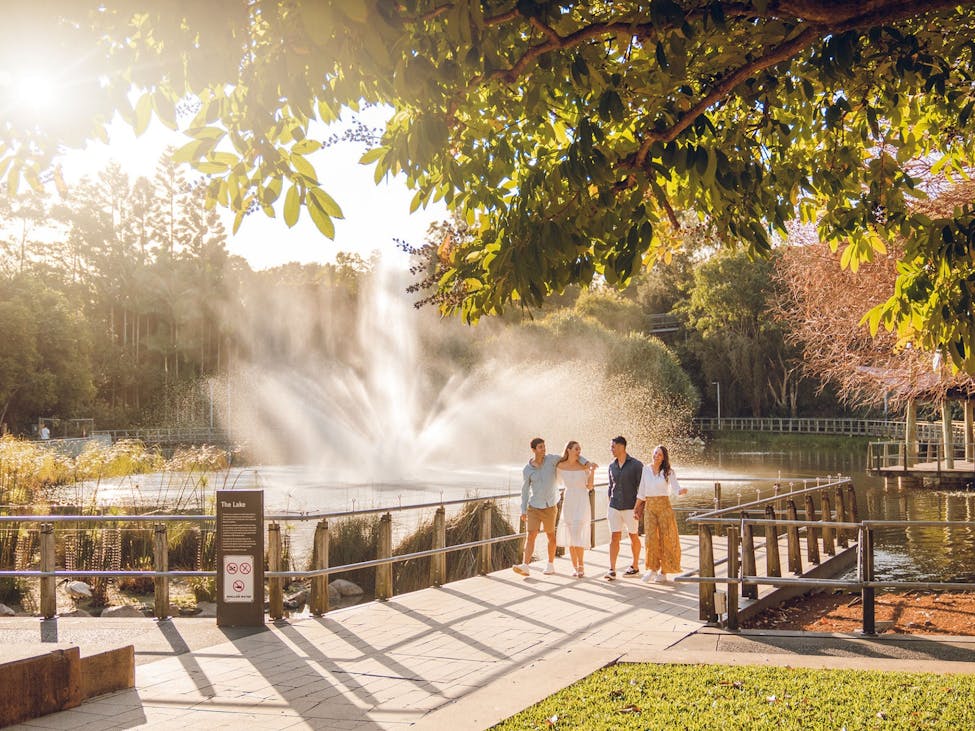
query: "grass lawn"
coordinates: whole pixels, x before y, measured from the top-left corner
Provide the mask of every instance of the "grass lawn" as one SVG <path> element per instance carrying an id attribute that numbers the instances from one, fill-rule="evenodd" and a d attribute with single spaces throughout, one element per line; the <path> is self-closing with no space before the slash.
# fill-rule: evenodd
<path id="1" fill-rule="evenodd" d="M 941 675 L 917 673 L 840 670 L 816 670 L 773 667 L 735 667 L 704 665 L 668 665 L 625 663 L 605 668 L 497 725 L 494 729 L 514 730 L 537 729 L 635 730 L 664 729 L 727 731 L 734 729 L 753 731 L 799 729 L 806 730 L 905 729 L 975 729 L 975 675 Z"/>

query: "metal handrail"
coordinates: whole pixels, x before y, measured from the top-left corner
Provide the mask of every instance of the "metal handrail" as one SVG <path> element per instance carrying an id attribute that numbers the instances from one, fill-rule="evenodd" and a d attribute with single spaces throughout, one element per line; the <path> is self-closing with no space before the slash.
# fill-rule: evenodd
<path id="1" fill-rule="evenodd" d="M 787 500 L 793 497 L 846 485 L 853 483 L 850 477 L 838 477 L 836 481 L 810 487 L 805 487 L 785 493 L 781 493 L 763 498 L 750 502 L 724 508 L 719 508 L 696 516 L 690 520 L 696 523 L 711 523 L 729 513 L 739 513 L 744 509 L 751 509 Z"/>

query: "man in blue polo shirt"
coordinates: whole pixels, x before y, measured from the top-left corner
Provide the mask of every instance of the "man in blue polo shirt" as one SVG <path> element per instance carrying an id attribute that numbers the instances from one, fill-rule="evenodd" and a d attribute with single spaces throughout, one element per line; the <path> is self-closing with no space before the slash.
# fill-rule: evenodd
<path id="1" fill-rule="evenodd" d="M 512 567 L 514 571 L 523 576 L 529 576 L 529 564 L 534 551 L 535 542 L 540 529 L 545 531 L 548 541 L 548 564 L 542 573 L 549 575 L 555 573 L 554 562 L 556 551 L 556 525 L 559 497 L 559 491 L 556 484 L 557 467 L 562 457 L 558 455 L 547 455 L 545 441 L 537 436 L 529 442 L 533 456 L 523 470 L 523 481 L 521 505 L 521 518 L 526 524 L 527 534 L 524 551 L 523 562 Z M 579 463 L 586 464 L 587 460 L 580 456 Z"/>
<path id="2" fill-rule="evenodd" d="M 627 440 L 622 436 L 616 436 L 611 443 L 611 450 L 614 458 L 609 465 L 609 475 L 607 520 L 611 536 L 609 548 L 609 570 L 604 577 L 611 581 L 616 579 L 615 565 L 620 549 L 622 531 L 625 529 L 629 535 L 632 549 L 632 564 L 623 574 L 629 578 L 639 574 L 638 566 L 641 544 L 638 532 L 638 526 L 634 511 L 643 470 L 643 463 L 627 454 Z"/>

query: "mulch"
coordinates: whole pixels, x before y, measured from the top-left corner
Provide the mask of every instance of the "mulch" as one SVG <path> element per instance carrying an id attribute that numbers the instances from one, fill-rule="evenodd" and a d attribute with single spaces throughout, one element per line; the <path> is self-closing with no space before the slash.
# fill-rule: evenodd
<path id="1" fill-rule="evenodd" d="M 916 591 L 905 593 L 885 593 L 876 595 L 875 606 L 876 629 L 878 633 L 975 636 L 975 593 L 967 592 L 945 593 Z M 794 599 L 764 613 L 741 625 L 747 629 L 770 629 L 841 633 L 859 632 L 862 628 L 862 606 L 859 595 L 846 592 L 825 592 Z"/>

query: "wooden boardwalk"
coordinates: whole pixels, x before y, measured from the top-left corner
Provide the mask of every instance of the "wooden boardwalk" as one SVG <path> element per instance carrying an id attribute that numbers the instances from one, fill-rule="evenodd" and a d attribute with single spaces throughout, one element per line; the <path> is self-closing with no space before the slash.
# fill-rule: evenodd
<path id="1" fill-rule="evenodd" d="M 556 559 L 557 574 L 548 577 L 535 570 L 527 579 L 507 570 L 333 612 L 322 618 L 302 617 L 268 624 L 265 631 L 150 662 L 141 657 L 137 639 L 136 688 L 95 699 L 79 707 L 22 724 L 16 728 L 90 729 L 144 727 L 163 729 L 208 728 L 315 729 L 486 728 L 625 655 L 653 657 L 700 629 L 697 584 L 644 584 L 637 578 L 605 581 L 606 546 L 587 552 L 587 578 L 573 579 L 568 559 Z M 697 566 L 697 536 L 682 536 L 683 567 Z M 166 630 L 166 622 L 132 618 L 131 633 Z M 111 637 L 116 644 L 125 644 L 125 623 Z M 64 619 L 61 639 L 68 640 L 70 620 Z M 35 640 L 39 652 L 53 647 Z M 99 619 L 78 620 L 91 628 Z M 716 559 L 724 558 L 722 547 L 715 546 Z M 617 568 L 627 564 L 628 546 Z"/>

